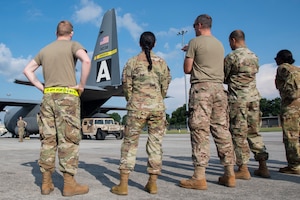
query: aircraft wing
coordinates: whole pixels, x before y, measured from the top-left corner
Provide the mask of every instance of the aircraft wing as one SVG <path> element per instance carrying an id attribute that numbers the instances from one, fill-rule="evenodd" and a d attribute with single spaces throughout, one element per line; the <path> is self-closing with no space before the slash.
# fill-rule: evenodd
<path id="1" fill-rule="evenodd" d="M 14 83 L 25 85 L 32 86 L 34 85 L 29 81 L 27 80 L 21 80 L 15 79 Z"/>
<path id="2" fill-rule="evenodd" d="M 118 97 L 124 96 L 122 86 L 107 86 L 104 88 L 97 86 L 87 85 L 85 88 L 85 89 L 80 98 L 84 102 L 93 101 L 101 99 L 108 99 L 113 96 L 120 96 Z M 29 100 L 25 101 L 24 104 L 18 104 L 23 102 L 21 100 L 13 99 L 3 99 L 3 104 L 7 103 L 11 103 L 11 106 L 18 105 L 24 105 L 28 104 L 29 105 L 31 101 Z M 25 81 L 16 79 L 14 82 L 15 83 L 24 85 L 33 86 L 30 81 Z M 2 104 L 0 99 L 0 110 L 2 105 Z M 11 100 L 13 101 L 8 101 Z"/>
<path id="3" fill-rule="evenodd" d="M 105 88 L 97 87 L 99 86 L 95 86 L 91 87 L 85 87 L 85 89 L 80 98 L 81 98 L 81 101 L 85 102 L 101 100 L 107 100 L 113 96 L 124 96 L 123 92 L 123 88 L 120 86 L 106 86 Z"/>
<path id="4" fill-rule="evenodd" d="M 33 100 L 17 99 L 3 98 L 1 99 L 0 100 L 0 111 L 4 111 L 4 108 L 7 106 L 30 106 L 37 105 L 41 103 L 41 101 L 37 100 Z"/>
<path id="5" fill-rule="evenodd" d="M 115 110 L 125 110 L 123 111 L 128 110 L 124 107 L 115 107 L 103 106 L 100 108 L 100 112 L 103 113 L 107 113 L 108 111 Z"/>

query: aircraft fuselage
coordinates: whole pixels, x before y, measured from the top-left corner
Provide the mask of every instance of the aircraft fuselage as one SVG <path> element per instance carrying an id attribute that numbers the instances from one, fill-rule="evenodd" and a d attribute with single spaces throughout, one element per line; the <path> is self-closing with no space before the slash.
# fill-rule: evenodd
<path id="1" fill-rule="evenodd" d="M 12 107 L 12 108 L 7 110 L 5 115 L 4 118 L 4 124 L 7 130 L 14 135 L 18 135 L 18 131 L 17 122 L 20 116 L 22 116 L 23 120 L 27 122 L 26 130 L 28 134 L 38 134 L 37 117 L 37 113 L 38 113 L 40 109 L 40 105 L 31 105 L 33 106 L 16 107 Z"/>

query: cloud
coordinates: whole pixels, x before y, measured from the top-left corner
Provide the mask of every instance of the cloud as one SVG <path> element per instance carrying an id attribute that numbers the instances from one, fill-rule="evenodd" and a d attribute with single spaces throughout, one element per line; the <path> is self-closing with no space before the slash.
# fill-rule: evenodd
<path id="1" fill-rule="evenodd" d="M 75 7 L 75 13 L 73 14 L 73 18 L 75 22 L 80 23 L 85 23 L 90 22 L 95 24 L 98 26 L 100 22 L 102 17 L 103 11 L 102 7 L 98 5 L 92 1 L 88 0 L 82 0 L 80 1 L 80 5 L 79 7 Z"/>
<path id="2" fill-rule="evenodd" d="M 135 21 L 130 13 L 127 13 L 122 16 L 119 16 L 119 15 L 115 18 L 117 18 L 117 23 L 119 27 L 122 27 L 129 31 L 130 35 L 135 39 L 133 40 L 138 40 L 138 37 L 139 39 L 141 33 L 143 32 L 143 28 L 136 23 L 138 22 Z"/>
<path id="3" fill-rule="evenodd" d="M 277 66 L 275 63 L 270 63 L 272 64 L 265 64 L 261 66 L 260 67 L 259 71 L 256 77 L 257 79 L 257 87 L 262 97 L 262 98 L 271 99 L 275 99 L 273 98 L 279 97 L 279 93 L 275 86 L 275 78 L 276 74 Z"/>
<path id="4" fill-rule="evenodd" d="M 5 44 L 1 43 L 0 44 L 0 75 L 4 75 L 7 79 L 7 80 L 12 81 L 16 78 L 19 78 L 24 77 L 22 73 L 23 70 L 27 63 L 31 60 L 31 56 L 29 56 L 26 58 L 21 57 L 17 58 L 14 58 L 9 48 L 7 48 Z"/>
<path id="5" fill-rule="evenodd" d="M 75 7 L 75 13 L 73 14 L 73 18 L 75 22 L 80 23 L 93 23 L 98 27 L 101 23 L 103 16 L 104 12 L 102 7 L 93 1 L 89 0 L 80 0 L 80 5 Z M 127 13 L 122 16 L 118 15 L 118 12 L 116 12 L 116 16 L 117 24 L 118 26 L 126 29 L 135 40 L 138 40 L 139 36 L 143 32 L 143 28 L 135 21 L 130 13 Z"/>
<path id="6" fill-rule="evenodd" d="M 180 51 L 183 47 L 184 46 L 180 43 L 177 43 L 175 46 L 176 49 L 180 49 Z"/>
<path id="7" fill-rule="evenodd" d="M 163 45 L 164 49 L 169 50 L 170 48 L 168 41 L 167 43 L 166 43 Z"/>
<path id="8" fill-rule="evenodd" d="M 162 58 L 166 60 L 171 60 L 171 61 L 178 58 L 179 56 L 183 56 L 178 50 L 174 50 L 167 53 L 164 53 L 160 51 L 158 51 L 157 50 L 156 55 L 161 57 Z"/>
<path id="9" fill-rule="evenodd" d="M 169 30 L 165 31 L 160 31 L 156 32 L 156 36 L 161 37 L 175 36 L 180 30 L 181 29 L 173 28 L 169 28 Z"/>
<path id="10" fill-rule="evenodd" d="M 39 18 L 42 16 L 43 16 L 43 14 L 41 10 L 37 9 L 30 9 L 26 11 L 26 13 L 28 17 L 28 18 L 32 19 Z"/>
<path id="11" fill-rule="evenodd" d="M 158 36 L 164 37 L 177 36 L 175 35 L 182 37 L 182 34 L 180 34 L 183 30 L 184 32 L 184 34 L 188 32 L 193 31 L 193 28 L 189 27 L 185 27 L 181 28 L 169 28 L 169 30 L 165 31 L 160 31 L 155 34 Z M 184 39 L 184 38 L 185 37 L 181 38 Z"/>

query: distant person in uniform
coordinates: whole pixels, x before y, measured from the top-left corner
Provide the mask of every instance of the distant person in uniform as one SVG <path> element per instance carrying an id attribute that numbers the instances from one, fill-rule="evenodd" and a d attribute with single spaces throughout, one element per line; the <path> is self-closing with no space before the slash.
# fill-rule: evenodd
<path id="1" fill-rule="evenodd" d="M 162 143 L 163 137 L 166 132 L 166 117 L 164 101 L 171 78 L 169 69 L 165 61 L 153 53 L 152 49 L 156 43 L 155 35 L 151 32 L 145 32 L 141 34 L 139 43 L 142 51 L 136 56 L 128 60 L 123 70 L 122 76 L 123 88 L 126 100 L 127 100 L 127 110 L 128 110 L 123 142 L 121 148 L 121 157 L 119 169 L 120 171 L 120 181 L 119 185 L 113 186 L 110 192 L 120 195 L 128 195 L 128 183 L 129 173 L 134 170 L 138 145 L 139 137 L 144 126 L 148 125 L 148 140 L 146 145 L 146 149 L 148 156 L 147 170 L 149 174 L 149 179 L 145 187 L 146 191 L 152 194 L 157 194 L 157 189 L 156 181 L 159 174 L 161 174 L 162 162 Z"/>
<path id="2" fill-rule="evenodd" d="M 251 176 L 247 165 L 250 158 L 250 150 L 253 152 L 255 160 L 259 162 L 259 168 L 253 172 L 254 174 L 265 178 L 269 178 L 270 174 L 266 164 L 268 157 L 268 153 L 263 142 L 262 136 L 259 132 L 260 128 L 261 120 L 260 101 L 261 97 L 256 86 L 256 74 L 258 73 L 259 69 L 258 57 L 253 52 L 247 48 L 245 41 L 245 33 L 241 30 L 234 30 L 229 37 L 229 42 L 230 46 L 233 51 L 225 57 L 224 65 L 225 79 L 224 83 L 228 85 L 229 116 L 230 118 L 230 130 L 232 135 L 236 158 L 236 163 L 239 169 L 235 173 L 236 179 L 250 180 Z"/>
<path id="3" fill-rule="evenodd" d="M 54 190 L 51 176 L 55 169 L 56 150 L 58 155 L 60 170 L 63 174 L 64 179 L 63 196 L 70 196 L 88 193 L 89 189 L 87 185 L 79 185 L 74 178 L 78 168 L 79 148 L 79 143 L 81 139 L 80 108 L 80 95 L 83 91 L 90 71 L 91 63 L 90 59 L 85 49 L 80 43 L 71 40 L 73 36 L 73 25 L 68 21 L 62 21 L 58 23 L 56 33 L 57 39 L 53 42 L 43 48 L 25 68 L 24 73 L 31 83 L 44 93 L 38 118 L 38 123 L 40 132 L 41 148 L 39 163 L 42 174 L 42 183 L 41 194 L 46 195 Z M 80 83 L 76 84 L 75 67 L 78 58 L 82 63 Z M 40 82 L 34 72 L 42 65 L 45 86 Z"/>
<path id="4" fill-rule="evenodd" d="M 223 86 L 224 76 L 224 48 L 222 43 L 211 34 L 212 20 L 211 16 L 203 13 L 196 18 L 193 25 L 195 31 L 196 37 L 189 41 L 189 44 L 182 49 L 186 54 L 184 62 L 184 72 L 191 75 L 190 79 L 191 87 L 189 93 L 189 114 L 188 123 L 191 137 L 192 153 L 192 157 L 194 169 L 194 175 L 189 179 L 180 181 L 179 186 L 190 189 L 207 190 L 207 185 L 205 171 L 210 158 L 210 133 L 212 134 L 217 150 L 221 162 L 224 167 L 224 175 L 220 177 L 218 183 L 230 187 L 235 187 L 235 176 L 234 171 L 235 159 L 232 138 L 229 131 L 228 110 L 228 104 L 227 95 Z"/>
<path id="5" fill-rule="evenodd" d="M 25 134 L 25 129 L 27 125 L 27 122 L 23 120 L 22 116 L 20 116 L 18 121 L 17 122 L 18 132 L 19 138 L 19 142 L 23 142 L 24 132 Z"/>
<path id="6" fill-rule="evenodd" d="M 280 116 L 283 133 L 283 140 L 285 148 L 287 162 L 288 164 L 287 166 L 279 169 L 279 172 L 283 173 L 292 174 L 296 174 L 300 175 L 300 146 L 299 142 L 300 138 L 299 132 L 300 134 L 300 69 L 293 64 L 295 61 L 292 54 L 289 50 L 283 49 L 285 50 L 280 50 L 275 58 L 275 60 L 278 66 L 275 81 L 276 87 L 279 91 L 281 98 L 281 112 Z"/>

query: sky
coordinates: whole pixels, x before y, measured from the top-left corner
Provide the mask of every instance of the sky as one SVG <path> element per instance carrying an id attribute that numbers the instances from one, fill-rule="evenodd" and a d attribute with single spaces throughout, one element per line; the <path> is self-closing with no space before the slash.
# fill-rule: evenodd
<path id="1" fill-rule="evenodd" d="M 279 96 L 274 84 L 274 80 L 277 68 L 274 58 L 280 49 L 289 49 L 293 54 L 296 66 L 300 66 L 300 0 L 254 0 L 248 1 L 244 0 L 199 0 L 169 1 L 153 0 L 149 1 L 127 0 L 39 0 L 16 0 L 1 2 L 0 11 L 0 98 L 5 98 L 35 100 L 40 100 L 43 96 L 36 88 L 12 83 L 16 79 L 27 80 L 22 72 L 27 63 L 36 55 L 41 48 L 56 39 L 55 33 L 58 22 L 62 20 L 70 20 L 74 27 L 74 33 L 73 40 L 80 42 L 87 50 L 91 58 L 92 56 L 104 12 L 113 8 L 116 10 L 120 66 L 121 72 L 127 60 L 141 51 L 138 43 L 140 34 L 145 31 L 152 31 L 156 36 L 156 45 L 153 49 L 154 53 L 165 59 L 171 71 L 172 79 L 167 93 L 171 97 L 164 100 L 167 108 L 166 112 L 171 115 L 176 109 L 186 103 L 188 99 L 186 95 L 189 89 L 189 76 L 185 76 L 183 72 L 183 60 L 185 55 L 181 50 L 182 45 L 187 43 L 196 36 L 192 25 L 196 17 L 201 14 L 209 14 L 213 20 L 211 33 L 223 43 L 225 50 L 225 56 L 231 51 L 228 40 L 228 36 L 233 30 L 240 29 L 245 32 L 247 47 L 254 52 L 259 58 L 260 69 L 257 75 L 257 86 L 263 98 L 273 99 Z M 104 105 L 109 106 L 126 106 L 125 97 L 113 97 Z M 41 70 L 36 72 L 42 82 Z M 119 113 L 124 116 L 124 111 Z M 1 112 L 0 119 L 4 116 Z M 179 34 L 183 30 L 185 34 Z"/>

